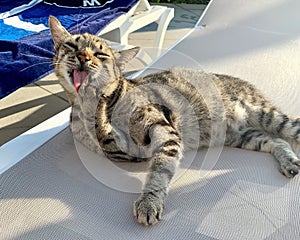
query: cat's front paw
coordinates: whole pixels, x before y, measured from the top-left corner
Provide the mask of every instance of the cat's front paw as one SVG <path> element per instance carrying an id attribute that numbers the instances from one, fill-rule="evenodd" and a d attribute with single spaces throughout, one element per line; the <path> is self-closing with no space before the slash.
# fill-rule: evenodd
<path id="1" fill-rule="evenodd" d="M 280 172 L 284 175 L 289 178 L 292 178 L 297 175 L 300 171 L 300 160 L 296 158 L 289 158 L 289 159 L 281 164 L 280 168 Z"/>
<path id="2" fill-rule="evenodd" d="M 161 219 L 163 211 L 163 199 L 160 198 L 162 197 L 158 197 L 152 193 L 143 193 L 139 198 L 138 200 L 134 202 L 133 211 L 134 215 L 137 219 L 138 222 L 145 225 L 145 226 L 152 225 L 156 224 Z"/>

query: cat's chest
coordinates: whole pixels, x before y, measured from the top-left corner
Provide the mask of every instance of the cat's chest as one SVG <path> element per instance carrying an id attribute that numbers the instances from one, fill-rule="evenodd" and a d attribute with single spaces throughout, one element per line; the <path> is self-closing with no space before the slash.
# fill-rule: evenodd
<path id="1" fill-rule="evenodd" d="M 133 92 L 129 92 L 122 96 L 121 96 L 112 103 L 108 101 L 106 103 L 104 100 L 99 102 L 99 105 L 97 109 L 97 114 L 101 120 L 101 123 L 104 128 L 107 123 L 111 125 L 117 129 L 124 129 L 121 131 L 126 131 L 129 127 L 129 123 L 133 112 L 138 108 L 146 105 L 152 102 L 148 94 L 142 93 L 138 88 Z"/>

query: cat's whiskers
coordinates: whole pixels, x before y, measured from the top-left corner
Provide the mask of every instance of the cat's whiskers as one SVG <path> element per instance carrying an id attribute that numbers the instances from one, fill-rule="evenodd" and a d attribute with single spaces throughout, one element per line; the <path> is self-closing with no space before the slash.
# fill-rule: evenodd
<path id="1" fill-rule="evenodd" d="M 100 73 L 101 73 L 98 68 L 94 67 L 92 68 L 90 68 L 90 73 L 95 76 L 94 78 L 100 86 L 100 80 L 99 82 L 100 79 L 99 78 L 101 77 Z"/>
<path id="2" fill-rule="evenodd" d="M 46 59 L 52 60 L 52 57 L 48 57 L 33 55 L 29 54 L 19 53 L 24 56 L 37 58 Z"/>
<path id="3" fill-rule="evenodd" d="M 30 68 L 40 65 L 47 64 L 49 64 L 49 66 L 53 64 L 54 63 L 47 61 L 49 62 L 43 62 L 34 64 L 30 66 L 24 68 L 19 71 L 22 72 L 29 69 Z"/>
<path id="4" fill-rule="evenodd" d="M 64 65 L 71 69 L 75 69 L 77 65 L 72 61 L 70 60 L 69 60 L 56 64 L 59 65 Z"/>
<path id="5" fill-rule="evenodd" d="M 52 63 L 51 65 L 53 66 L 64 65 L 70 68 L 67 64 L 63 63 Z"/>
<path id="6" fill-rule="evenodd" d="M 97 68 L 99 67 L 93 64 L 92 64 L 88 67 L 90 67 L 90 70 L 97 72 L 99 69 Z"/>

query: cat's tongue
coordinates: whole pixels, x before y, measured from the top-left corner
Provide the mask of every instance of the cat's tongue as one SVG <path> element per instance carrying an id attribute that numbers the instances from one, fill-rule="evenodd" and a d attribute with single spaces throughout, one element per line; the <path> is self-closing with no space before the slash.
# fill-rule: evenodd
<path id="1" fill-rule="evenodd" d="M 87 77 L 89 72 L 85 71 L 74 70 L 73 75 L 74 86 L 75 86 L 77 92 L 78 92 L 80 87 L 84 81 Z"/>

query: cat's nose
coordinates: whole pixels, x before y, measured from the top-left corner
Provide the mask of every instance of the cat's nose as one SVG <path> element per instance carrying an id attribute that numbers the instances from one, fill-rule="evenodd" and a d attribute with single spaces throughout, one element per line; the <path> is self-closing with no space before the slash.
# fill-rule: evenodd
<path id="1" fill-rule="evenodd" d="M 78 53 L 77 57 L 80 62 L 83 63 L 87 62 L 91 60 L 92 60 L 92 55 L 93 57 L 92 51 L 88 49 L 83 49 L 82 51 Z"/>
<path id="2" fill-rule="evenodd" d="M 80 62 L 84 63 L 91 60 L 91 58 L 87 55 L 84 54 L 80 54 L 76 57 L 78 58 Z"/>

